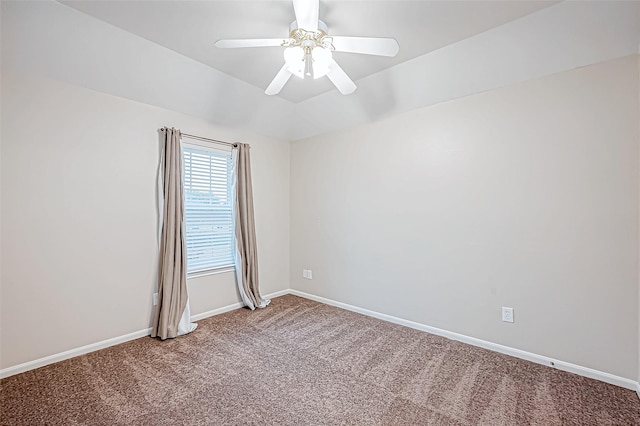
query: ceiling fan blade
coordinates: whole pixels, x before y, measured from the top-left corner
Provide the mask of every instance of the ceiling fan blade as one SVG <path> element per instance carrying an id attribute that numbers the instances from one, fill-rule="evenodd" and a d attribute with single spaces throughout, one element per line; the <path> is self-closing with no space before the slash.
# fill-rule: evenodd
<path id="1" fill-rule="evenodd" d="M 319 7 L 319 0 L 293 0 L 294 11 L 298 27 L 307 31 L 318 31 Z"/>
<path id="2" fill-rule="evenodd" d="M 215 46 L 219 48 L 235 48 L 258 47 L 277 47 L 282 46 L 285 40 L 280 38 L 281 39 L 225 39 L 219 40 L 215 42 Z"/>
<path id="3" fill-rule="evenodd" d="M 265 94 L 270 95 L 275 95 L 279 93 L 283 87 L 287 82 L 292 74 L 288 69 L 288 65 L 285 63 L 278 73 L 276 75 L 270 84 L 265 91 Z"/>
<path id="4" fill-rule="evenodd" d="M 343 95 L 347 95 L 352 93 L 356 90 L 357 86 L 337 63 L 336 61 L 332 59 L 329 66 L 330 70 L 327 76 L 336 87 Z"/>
<path id="5" fill-rule="evenodd" d="M 399 50 L 399 46 L 396 40 L 392 38 L 359 37 L 341 36 L 332 36 L 333 41 L 333 45 L 336 51 L 392 57 L 396 55 Z"/>

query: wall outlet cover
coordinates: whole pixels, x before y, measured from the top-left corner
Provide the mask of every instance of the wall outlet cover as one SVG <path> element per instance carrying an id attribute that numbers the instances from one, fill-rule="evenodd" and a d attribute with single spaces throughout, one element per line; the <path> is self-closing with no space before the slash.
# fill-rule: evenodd
<path id="1" fill-rule="evenodd" d="M 507 322 L 513 323 L 514 319 L 513 308 L 509 307 L 502 307 L 502 321 Z"/>

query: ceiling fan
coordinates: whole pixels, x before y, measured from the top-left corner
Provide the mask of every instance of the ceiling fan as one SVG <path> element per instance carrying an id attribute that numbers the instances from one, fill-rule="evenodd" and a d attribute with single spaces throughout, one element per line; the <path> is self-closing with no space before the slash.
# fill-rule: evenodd
<path id="1" fill-rule="evenodd" d="M 329 36 L 326 24 L 319 19 L 319 0 L 292 0 L 296 20 L 290 24 L 289 38 L 255 39 L 225 39 L 216 41 L 215 46 L 219 48 L 274 47 L 284 47 L 284 57 L 285 63 L 264 92 L 268 95 L 275 95 L 279 93 L 292 75 L 302 78 L 310 77 L 315 79 L 326 76 L 344 96 L 350 94 L 356 90 L 356 85 L 332 57 L 332 51 L 393 57 L 400 51 L 397 41 L 392 38 L 358 37 L 344 36 Z"/>

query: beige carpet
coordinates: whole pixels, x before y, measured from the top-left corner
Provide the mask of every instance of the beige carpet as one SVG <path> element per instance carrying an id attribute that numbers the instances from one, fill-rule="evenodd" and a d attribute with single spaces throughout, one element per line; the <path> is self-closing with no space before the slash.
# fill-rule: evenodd
<path id="1" fill-rule="evenodd" d="M 1 380 L 1 425 L 443 425 L 640 425 L 640 402 L 634 392 L 592 380 L 292 296 L 274 299 L 268 308 L 253 312 L 243 309 L 200 321 L 198 329 L 190 335 L 163 342 L 150 338 L 144 338 Z"/>

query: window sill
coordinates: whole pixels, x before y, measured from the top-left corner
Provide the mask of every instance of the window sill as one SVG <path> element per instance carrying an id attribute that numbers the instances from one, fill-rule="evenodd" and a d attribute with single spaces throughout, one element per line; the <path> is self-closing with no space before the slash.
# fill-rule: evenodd
<path id="1" fill-rule="evenodd" d="M 232 265 L 226 266 L 208 270 L 199 271 L 187 274 L 187 280 L 195 278 L 198 278 L 206 276 L 211 275 L 229 272 L 233 272 L 236 268 Z"/>

